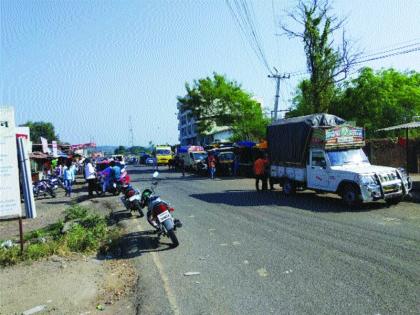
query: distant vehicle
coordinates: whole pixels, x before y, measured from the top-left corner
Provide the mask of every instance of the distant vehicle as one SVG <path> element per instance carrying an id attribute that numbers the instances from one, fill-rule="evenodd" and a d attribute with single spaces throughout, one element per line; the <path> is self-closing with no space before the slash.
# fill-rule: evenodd
<path id="1" fill-rule="evenodd" d="M 282 184 L 284 193 L 288 195 L 293 193 L 298 189 L 311 189 L 317 192 L 330 192 L 339 194 L 347 205 L 351 207 L 364 202 L 369 202 L 382 199 L 391 204 L 397 203 L 408 194 L 412 187 L 411 181 L 404 169 L 371 165 L 362 148 L 365 144 L 363 128 L 350 126 L 341 118 L 326 114 L 315 114 L 306 116 L 279 120 L 268 127 L 268 149 L 271 162 L 271 179 Z"/>
<path id="2" fill-rule="evenodd" d="M 145 160 L 145 164 L 148 165 L 154 165 L 155 163 L 155 158 L 153 157 L 149 157 Z"/>
<path id="3" fill-rule="evenodd" d="M 170 146 L 162 145 L 158 145 L 154 147 L 153 154 L 152 154 L 157 160 L 157 164 L 160 165 L 167 165 L 169 161 L 173 158 L 173 155 L 172 150 Z"/>
<path id="4" fill-rule="evenodd" d="M 146 164 L 146 160 L 151 156 L 148 154 L 144 154 L 140 156 L 140 164 Z"/>
<path id="5" fill-rule="evenodd" d="M 235 154 L 231 151 L 222 151 L 217 154 L 216 155 L 216 159 L 217 163 L 216 168 L 221 174 L 229 175 L 229 176 L 233 175 L 233 163 L 235 158 Z"/>
<path id="6" fill-rule="evenodd" d="M 186 146 L 184 147 L 180 147 L 178 150 L 178 156 L 184 160 L 184 165 L 186 169 L 192 170 L 197 172 L 206 171 L 202 169 L 204 164 L 205 169 L 207 167 L 207 163 L 199 163 L 206 160 L 208 155 L 207 153 L 202 146 Z"/>

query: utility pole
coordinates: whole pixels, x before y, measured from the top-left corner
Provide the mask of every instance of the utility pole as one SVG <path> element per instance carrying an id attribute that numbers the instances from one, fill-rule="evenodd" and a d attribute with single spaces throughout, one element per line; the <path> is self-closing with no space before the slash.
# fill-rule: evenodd
<path id="1" fill-rule="evenodd" d="M 287 111 L 285 110 L 278 110 L 279 99 L 280 95 L 279 96 L 280 90 L 280 80 L 284 79 L 288 79 L 290 78 L 290 74 L 285 75 L 287 74 L 280 75 L 277 70 L 276 68 L 273 69 L 277 72 L 274 74 L 268 75 L 269 79 L 270 78 L 276 79 L 276 92 L 275 99 L 274 110 L 272 116 L 272 120 L 275 121 L 277 120 L 279 111 Z"/>
<path id="2" fill-rule="evenodd" d="M 134 138 L 133 131 L 132 122 L 132 118 L 133 117 L 129 116 L 129 130 L 131 143 L 131 147 L 135 146 L 134 145 Z"/>

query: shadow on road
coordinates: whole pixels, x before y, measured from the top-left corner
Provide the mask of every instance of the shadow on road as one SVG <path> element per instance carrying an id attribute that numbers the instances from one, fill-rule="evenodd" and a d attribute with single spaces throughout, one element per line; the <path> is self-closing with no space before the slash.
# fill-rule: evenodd
<path id="1" fill-rule="evenodd" d="M 286 196 L 278 191 L 269 191 L 263 192 L 236 190 L 227 190 L 223 192 L 217 193 L 192 194 L 189 196 L 208 203 L 219 204 L 224 204 L 232 206 L 244 207 L 265 206 L 280 206 L 298 208 L 304 210 L 320 212 L 343 212 L 347 211 L 358 212 L 368 211 L 380 209 L 384 207 L 384 203 L 378 202 L 374 203 L 364 204 L 357 209 L 350 209 L 342 203 L 341 199 L 332 197 L 331 195 L 320 195 L 310 192 L 298 193 L 293 196 Z"/>
<path id="2" fill-rule="evenodd" d="M 149 230 L 151 231 L 133 232 L 125 235 L 120 239 L 121 257 L 124 258 L 131 258 L 139 256 L 145 253 L 154 252 L 166 251 L 172 249 L 171 242 L 161 242 L 157 235 L 153 233 L 155 231 Z"/>

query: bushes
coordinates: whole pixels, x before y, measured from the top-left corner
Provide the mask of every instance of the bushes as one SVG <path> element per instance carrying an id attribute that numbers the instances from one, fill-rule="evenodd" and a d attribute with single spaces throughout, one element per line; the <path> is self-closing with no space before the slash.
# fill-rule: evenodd
<path id="1" fill-rule="evenodd" d="M 99 249 L 103 252 L 113 248 L 120 234 L 119 230 L 111 229 L 107 227 L 105 218 L 91 212 L 90 209 L 76 205 L 73 205 L 65 211 L 65 221 L 60 221 L 47 227 L 29 232 L 23 236 L 27 244 L 22 255 L 18 246 L 14 246 L 10 248 L 0 248 L 0 265 L 4 266 L 13 265 L 21 261 L 30 260 L 37 260 L 55 254 L 63 255 L 78 252 L 91 252 Z"/>

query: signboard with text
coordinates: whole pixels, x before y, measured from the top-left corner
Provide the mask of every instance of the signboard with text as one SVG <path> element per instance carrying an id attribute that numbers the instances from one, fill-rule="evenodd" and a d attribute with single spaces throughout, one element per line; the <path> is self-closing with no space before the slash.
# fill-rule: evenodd
<path id="1" fill-rule="evenodd" d="M 14 114 L 13 108 L 9 107 L 0 108 L 0 219 L 17 217 L 21 217 L 21 203 L 19 183 L 19 174 L 17 154 L 16 137 Z"/>
<path id="2" fill-rule="evenodd" d="M 363 128 L 344 125 L 345 126 L 340 126 L 325 128 L 317 128 L 313 130 L 311 141 L 311 146 L 322 146 L 326 148 L 356 146 L 354 147 L 359 147 L 364 146 L 364 132 Z"/>

